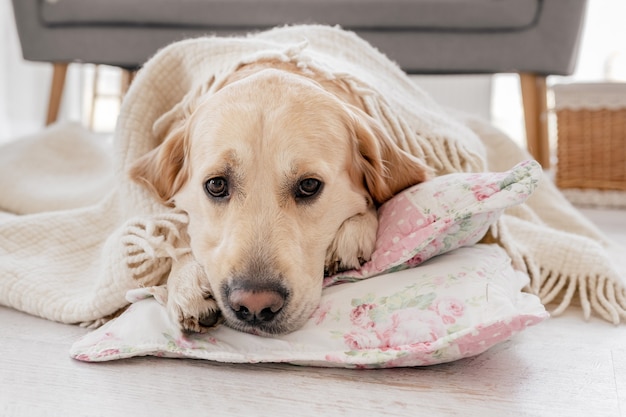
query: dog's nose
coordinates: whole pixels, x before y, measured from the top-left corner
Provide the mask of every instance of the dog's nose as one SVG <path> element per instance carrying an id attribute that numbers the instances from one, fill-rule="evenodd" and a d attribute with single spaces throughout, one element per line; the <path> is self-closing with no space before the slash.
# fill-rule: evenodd
<path id="1" fill-rule="evenodd" d="M 254 291 L 242 289 L 237 289 L 230 292 L 228 299 L 228 304 L 240 321 L 253 325 L 270 322 L 280 312 L 284 305 L 286 297 L 277 291 L 271 290 L 266 290 Z"/>

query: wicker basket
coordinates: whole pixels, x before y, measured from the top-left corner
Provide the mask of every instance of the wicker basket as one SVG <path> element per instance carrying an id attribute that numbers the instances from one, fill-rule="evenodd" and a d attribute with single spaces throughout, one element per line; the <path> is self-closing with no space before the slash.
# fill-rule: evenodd
<path id="1" fill-rule="evenodd" d="M 554 87 L 558 138 L 557 154 L 556 185 L 562 188 L 598 189 L 603 190 L 626 190 L 626 84 L 610 83 L 580 84 L 558 85 Z"/>

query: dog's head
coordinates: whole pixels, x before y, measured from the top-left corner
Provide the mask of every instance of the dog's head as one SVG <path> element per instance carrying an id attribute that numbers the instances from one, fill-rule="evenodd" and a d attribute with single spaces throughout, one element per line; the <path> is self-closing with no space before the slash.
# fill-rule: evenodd
<path id="1" fill-rule="evenodd" d="M 172 204 L 188 213 L 190 220 L 188 232 L 194 257 L 204 267 L 210 287 L 228 326 L 261 335 L 291 332 L 303 325 L 320 302 L 324 272 L 357 267 L 372 255 L 377 227 L 376 206 L 406 187 L 424 181 L 426 174 L 421 162 L 398 148 L 385 134 L 377 122 L 359 109 L 341 100 L 310 79 L 284 71 L 266 69 L 229 84 L 210 96 L 200 99 L 188 117 L 155 149 L 137 161 L 131 170 L 131 177 L 151 189 L 162 202 Z"/>

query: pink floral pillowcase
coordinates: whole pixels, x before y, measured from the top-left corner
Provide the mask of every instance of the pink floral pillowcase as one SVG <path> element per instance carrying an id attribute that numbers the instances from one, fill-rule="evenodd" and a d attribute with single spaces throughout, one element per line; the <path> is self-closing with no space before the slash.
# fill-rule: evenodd
<path id="1" fill-rule="evenodd" d="M 206 335 L 184 335 L 169 319 L 164 307 L 151 297 L 149 288 L 132 291 L 127 295 L 132 304 L 124 314 L 76 342 L 71 349 L 70 355 L 77 360 L 95 362 L 147 355 L 202 359 L 235 363 L 284 362 L 305 365 L 364 368 L 432 365 L 476 355 L 527 327 L 543 321 L 548 315 L 537 297 L 520 291 L 529 282 L 526 275 L 512 269 L 508 255 L 496 245 L 475 244 L 504 208 L 521 203 L 535 188 L 541 169 L 535 162 L 525 162 L 505 173 L 457 174 L 442 177 L 406 190 L 381 207 L 379 241 L 375 256 L 362 270 L 346 272 L 326 280 L 326 286 L 342 281 L 356 281 L 326 288 L 319 307 L 302 329 L 288 335 L 266 338 L 239 332 L 223 326 Z"/>
<path id="2" fill-rule="evenodd" d="M 392 198 L 379 209 L 379 227 L 376 247 L 371 259 L 358 270 L 348 271 L 329 277 L 324 282 L 325 287 L 338 282 L 353 281 L 386 273 L 414 267 L 435 256 L 463 246 L 468 246 L 477 243 L 505 209 L 524 202 L 534 190 L 541 179 L 542 168 L 536 161 L 530 160 L 519 164 L 509 171 L 501 173 L 459 173 L 437 177 L 430 181 L 413 186 Z"/>

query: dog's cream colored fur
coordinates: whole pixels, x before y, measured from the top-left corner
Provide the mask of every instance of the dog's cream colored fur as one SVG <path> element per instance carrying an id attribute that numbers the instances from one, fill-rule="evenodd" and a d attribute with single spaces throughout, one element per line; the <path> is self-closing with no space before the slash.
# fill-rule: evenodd
<path id="1" fill-rule="evenodd" d="M 130 171 L 132 177 L 152 190 L 163 203 L 172 204 L 188 213 L 190 220 L 188 231 L 193 255 L 181 260 L 168 279 L 168 311 L 184 330 L 204 331 L 217 321 L 218 306 L 228 326 L 259 334 L 289 333 L 303 325 L 320 301 L 323 274 L 357 267 L 370 258 L 374 247 L 377 227 L 376 207 L 403 189 L 426 179 L 428 174 L 421 161 L 399 149 L 386 135 L 377 122 L 363 111 L 359 103 L 345 86 L 284 63 L 265 62 L 241 67 L 213 94 L 195 98 L 189 105 L 188 116 L 173 127 L 160 146 L 139 160 Z M 251 280 L 279 281 L 286 291 L 285 305 L 271 322 L 253 326 L 239 321 L 229 307 L 222 289 L 242 277 Z M 218 199 L 208 196 L 204 189 L 205 182 L 212 178 L 227 178 L 229 188 L 228 198 Z M 312 198 L 299 200 L 294 192 L 300 182 L 308 177 L 322 182 L 321 190 Z"/>

